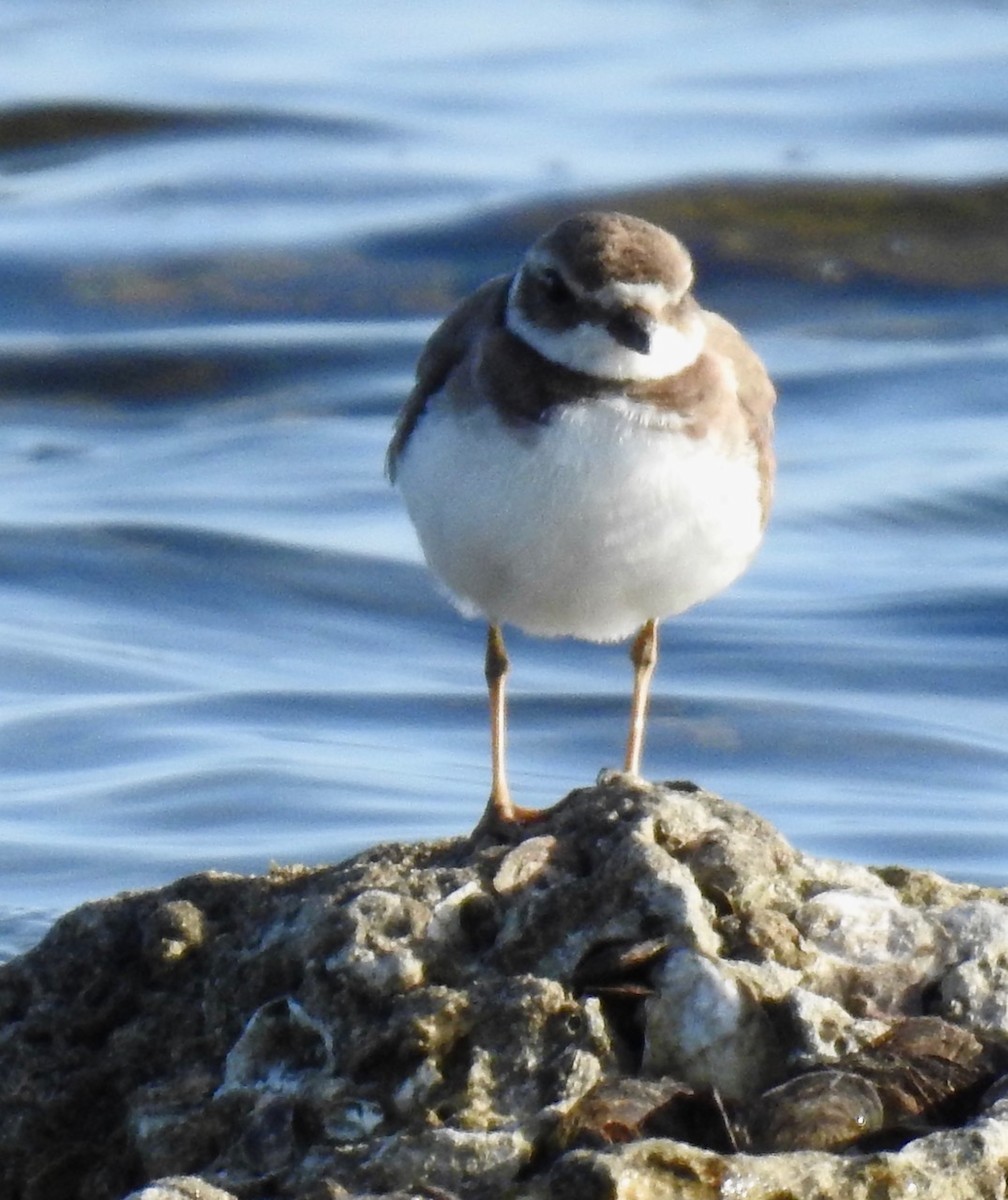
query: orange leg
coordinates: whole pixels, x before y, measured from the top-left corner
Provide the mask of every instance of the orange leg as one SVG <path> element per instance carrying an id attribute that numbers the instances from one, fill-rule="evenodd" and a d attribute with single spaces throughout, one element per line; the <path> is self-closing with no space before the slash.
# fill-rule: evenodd
<path id="1" fill-rule="evenodd" d="M 629 730 L 627 742 L 624 769 L 627 774 L 639 775 L 643 748 L 650 686 L 658 655 L 658 626 L 656 620 L 650 619 L 640 628 L 631 646 L 630 657 L 634 667 L 634 679 Z"/>
<path id="2" fill-rule="evenodd" d="M 492 624 L 488 626 L 485 663 L 485 670 L 489 699 L 491 742 L 491 790 L 487 806 L 478 828 L 498 828 L 528 822 L 540 818 L 542 812 L 516 806 L 512 801 L 506 775 L 506 745 L 507 719 L 505 682 L 510 667 L 500 626 Z"/>
<path id="3" fill-rule="evenodd" d="M 492 777 L 489 807 L 497 818 L 503 821 L 511 821 L 514 808 L 506 777 L 506 744 L 507 720 L 505 687 L 509 664 L 500 627 L 496 625 L 488 625 L 485 670 L 489 699 L 491 738 L 491 759 Z"/>

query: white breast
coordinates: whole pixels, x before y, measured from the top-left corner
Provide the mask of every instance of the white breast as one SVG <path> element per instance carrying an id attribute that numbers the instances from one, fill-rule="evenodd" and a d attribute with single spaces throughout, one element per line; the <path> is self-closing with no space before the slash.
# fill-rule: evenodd
<path id="1" fill-rule="evenodd" d="M 640 418 L 649 410 L 619 397 L 563 406 L 541 426 L 506 426 L 488 405 L 463 413 L 434 399 L 421 419 L 398 466 L 397 479 L 428 563 L 463 611 L 541 635 L 570 635 L 598 641 L 627 637 L 647 619 L 674 615 L 714 595 L 738 577 L 748 564 L 761 538 L 759 483 L 755 453 L 730 458 L 716 434 L 699 440 L 686 435 L 676 417 L 651 425 Z"/>

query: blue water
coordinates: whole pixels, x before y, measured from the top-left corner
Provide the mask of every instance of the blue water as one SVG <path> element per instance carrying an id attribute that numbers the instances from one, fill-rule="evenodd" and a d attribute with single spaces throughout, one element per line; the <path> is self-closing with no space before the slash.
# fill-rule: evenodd
<path id="1" fill-rule="evenodd" d="M 403 509 L 382 478 L 383 451 L 417 353 L 440 311 L 487 274 L 512 267 L 522 245 L 492 232 L 502 209 L 550 197 L 571 203 L 599 189 L 742 177 L 962 181 L 1001 177 L 1008 166 L 1008 31 L 1000 5 L 811 3 L 557 0 L 497 6 L 260 0 L 256 3 L 10 0 L 0 10 L 0 467 L 0 955 L 25 946 L 73 903 L 206 868 L 261 870 L 272 861 L 327 862 L 377 840 L 468 830 L 488 786 L 481 627 L 455 616 L 427 579 Z M 645 766 L 655 778 L 690 777 L 764 813 L 804 849 L 871 862 L 901 861 L 980 881 L 1008 883 L 1008 293 L 804 283 L 721 269 L 700 282 L 701 298 L 744 326 L 780 384 L 778 499 L 767 543 L 754 569 L 729 593 L 666 627 Z M 548 803 L 620 759 L 629 687 L 625 650 L 513 635 L 512 786 L 523 803 Z M 114 105 L 138 126 L 17 145 L 1 140 L 9 116 L 64 103 Z"/>

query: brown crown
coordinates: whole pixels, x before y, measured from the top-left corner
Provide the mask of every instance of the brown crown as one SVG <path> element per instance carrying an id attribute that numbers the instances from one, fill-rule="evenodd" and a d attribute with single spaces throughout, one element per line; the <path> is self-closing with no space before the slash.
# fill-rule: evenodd
<path id="1" fill-rule="evenodd" d="M 678 296 L 687 290 L 692 280 L 692 267 L 688 251 L 673 235 L 643 219 L 620 213 L 586 212 L 565 219 L 539 239 L 533 249 L 545 252 L 561 262 L 572 280 L 591 292 L 614 280 L 630 283 L 657 283 L 665 286 L 673 296 Z"/>

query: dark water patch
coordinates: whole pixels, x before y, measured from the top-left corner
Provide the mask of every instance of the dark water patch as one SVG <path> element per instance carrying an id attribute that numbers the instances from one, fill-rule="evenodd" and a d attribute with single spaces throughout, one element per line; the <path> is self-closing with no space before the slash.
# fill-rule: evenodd
<path id="1" fill-rule="evenodd" d="M 133 524 L 0 528 L 0 572 L 5 588 L 39 586 L 62 601 L 98 600 L 110 606 L 135 606 L 164 620 L 186 620 L 186 613 L 219 611 L 233 622 L 244 610 L 259 611 L 265 600 L 286 610 L 286 619 L 291 620 L 290 605 L 301 605 L 331 613 L 339 609 L 428 620 L 446 611 L 421 571 L 408 564 L 357 554 L 308 550 L 256 538 L 179 526 Z"/>
<path id="2" fill-rule="evenodd" d="M 159 132 L 211 127 L 216 123 L 206 112 L 143 108 L 84 102 L 58 104 L 26 105 L 0 111 L 0 152 L 22 151 L 64 145 L 83 139 L 113 139 Z"/>
<path id="3" fill-rule="evenodd" d="M 219 779 L 222 772 L 261 778 L 272 775 L 287 781 L 269 801 L 281 805 L 293 779 L 328 784 L 333 795 L 365 765 L 339 756 L 358 737 L 362 745 L 386 743 L 385 756 L 393 760 L 406 749 L 420 757 L 417 733 L 480 729 L 484 708 L 475 697 L 423 693 L 407 696 L 358 689 L 359 678 L 339 677 L 331 690 L 227 688 L 220 676 L 205 680 L 203 692 L 167 687 L 129 695 L 68 698 L 58 706 L 24 704 L 20 714 L 0 724 L 0 754 L 11 785 L 0 806 L 0 817 L 8 818 L 20 809 L 29 814 L 32 805 L 56 802 L 60 795 L 73 795 L 92 803 L 96 817 L 103 808 L 113 812 L 123 795 L 144 794 L 151 780 L 167 799 L 167 777 Z M 177 792 L 176 803 L 188 805 L 187 794 L 201 786 L 191 782 Z"/>
<path id="4" fill-rule="evenodd" d="M 255 363 L 230 361 L 189 352 L 184 354 L 117 355 L 113 354 L 70 355 L 58 352 L 44 357 L 8 355 L 0 363 L 0 396 L 28 397 L 35 395 L 77 403 L 118 401 L 155 402 L 179 398 L 210 398 L 239 390 L 254 382 L 263 383 L 272 375 L 294 373 L 294 364 L 274 353 Z"/>
<path id="5" fill-rule="evenodd" d="M 355 247 L 331 245 L 177 255 L 169 258 L 120 255 L 115 258 L 51 264 L 44 260 L 6 262 L 0 286 L 5 329 L 80 331 L 86 330 L 235 320 L 377 320 L 443 313 L 460 294 L 463 273 L 449 264 L 440 267 L 424 261 L 376 260 Z"/>
<path id="6" fill-rule="evenodd" d="M 625 203 L 646 218 L 680 231 L 685 240 L 695 245 L 709 270 L 720 270 L 739 265 L 784 272 L 799 280 L 846 286 L 858 280 L 898 282 L 905 285 L 966 288 L 1001 287 L 1008 284 L 1008 182 L 948 186 L 877 182 L 815 182 L 789 181 L 776 183 L 730 183 L 659 193 L 626 193 Z"/>
<path id="7" fill-rule="evenodd" d="M 360 141 L 385 139 L 399 135 L 393 126 L 376 120 L 291 114 L 264 110 L 207 107 L 193 108 L 122 105 L 81 100 L 56 103 L 24 104 L 0 110 L 0 154 L 61 148 L 154 135 L 231 132 L 307 132 Z"/>
<path id="8" fill-rule="evenodd" d="M 716 701 L 691 698 L 679 699 L 660 694 L 653 699 L 649 723 L 648 770 L 656 776 L 673 768 L 676 760 L 688 766 L 687 773 L 709 773 L 731 764 L 748 764 L 753 771 L 774 773 L 779 778 L 802 776 L 843 777 L 849 785 L 868 789 L 892 782 L 911 783 L 926 777 L 933 787 L 939 776 L 947 780 L 968 771 L 974 781 L 984 774 L 995 781 L 1008 764 L 1008 749 L 986 749 L 941 729 L 871 711 L 870 702 L 859 712 L 811 699 L 805 704 L 727 696 Z M 559 729 L 581 748 L 611 744 L 615 760 L 628 707 L 628 695 L 615 694 L 592 697 L 515 695 L 512 705 L 514 736 L 522 729 L 548 728 L 553 738 Z M 599 762 L 595 768 L 614 764 Z"/>
<path id="9" fill-rule="evenodd" d="M 720 183 L 591 194 L 518 207 L 446 227 L 384 238 L 373 247 L 383 253 L 416 254 L 429 261 L 461 255 L 477 269 L 516 260 L 531 241 L 561 217 L 585 208 L 610 208 L 631 212 L 673 230 L 691 247 L 704 276 L 712 279 L 742 267 L 831 287 L 849 287 L 859 282 L 888 282 L 909 286 L 979 289 L 1008 286 L 1008 182 L 948 185 L 871 181 L 805 181 L 753 182 L 740 179 Z"/>
<path id="10" fill-rule="evenodd" d="M 988 652 L 996 653 L 1003 667 L 1008 669 L 1008 587 L 997 588 L 973 586 L 968 589 L 936 590 L 926 595 L 897 600 L 884 600 L 874 604 L 866 616 L 878 626 L 895 625 L 906 635 L 918 637 L 929 635 L 946 638 L 991 639 L 993 643 Z M 1008 495 L 1002 517 L 1008 521 Z"/>
<path id="11" fill-rule="evenodd" d="M 335 798 L 363 763 L 340 758 L 340 751 L 352 745 L 383 747 L 375 762 L 392 777 L 429 759 L 428 740 L 464 768 L 474 767 L 474 803 L 484 774 L 485 704 L 477 684 L 469 695 L 420 690 L 407 694 L 362 690 L 344 677 L 345 690 L 226 690 L 200 695 L 164 692 L 98 703 L 85 698 L 52 712 L 41 707 L 2 727 L 0 745 L 14 787 L 2 807 L 5 813 L 64 791 L 110 795 L 145 789 L 153 777 L 195 771 L 214 777 L 222 768 L 258 776 L 263 771 L 330 784 Z M 790 795 L 815 792 L 810 782 L 843 771 L 852 799 L 844 822 L 853 820 L 859 793 L 867 804 L 894 784 L 909 788 L 927 781 L 926 796 L 951 795 L 962 784 L 965 807 L 971 806 L 968 790 L 983 776 L 993 784 L 1004 767 L 1005 754 L 967 744 L 941 733 L 824 704 L 799 705 L 738 700 L 671 701 L 659 696 L 652 716 L 648 756 L 650 773 L 657 777 L 681 771 L 711 779 L 727 767 L 748 773 L 751 787 L 788 777 Z M 626 695 L 572 696 L 554 692 L 546 695 L 515 695 L 512 706 L 513 760 L 520 778 L 542 757 L 566 775 L 566 787 L 581 786 L 601 769 L 618 765 L 628 704 Z M 407 793 L 424 788 L 421 773 L 415 781 L 400 780 Z M 23 800 L 15 798 L 33 776 L 38 782 Z M 920 837 L 943 835 L 932 820 Z M 280 803 L 286 788 L 278 788 L 272 803 Z M 763 807 L 772 812 L 774 800 L 763 796 Z M 455 742 L 454 752 L 444 748 L 445 738 Z M 87 775 L 101 769 L 100 780 Z"/>
<path id="12" fill-rule="evenodd" d="M 899 132 L 910 132 L 923 135 L 936 135 L 972 136 L 981 138 L 992 136 L 1003 137 L 1008 131 L 1008 116 L 1003 109 L 986 108 L 978 104 L 967 112 L 960 111 L 952 112 L 939 108 L 927 110 L 918 108 L 912 115 L 901 114 L 898 123 Z M 876 124 L 876 128 L 885 128 L 884 122 L 880 118 Z M 1004 64 L 999 64 L 998 69 L 1003 81 Z M 891 127 L 898 127 L 895 119 Z"/>
<path id="13" fill-rule="evenodd" d="M 333 321 L 324 323 L 249 324 L 242 328 L 205 326 L 115 336 L 11 337 L 0 342 L 0 397 L 39 397 L 66 402 L 151 404 L 218 399 L 262 392 L 282 381 L 289 388 L 306 378 L 328 373 L 338 374 L 343 382 L 332 390 L 333 408 L 340 408 L 339 398 L 351 396 L 345 380 L 356 371 L 373 372 L 376 359 L 384 360 L 385 371 L 400 370 L 407 379 L 412 369 L 418 332 L 411 327 L 349 325 Z"/>
<path id="14" fill-rule="evenodd" d="M 708 635 L 702 614 L 675 642 L 668 635 L 668 670 L 688 671 L 691 686 L 702 686 L 703 679 L 744 682 L 750 669 L 762 674 L 778 689 L 807 697 L 811 712 L 816 711 L 814 697 L 833 692 L 870 711 L 873 696 L 898 696 L 903 699 L 886 707 L 914 711 L 915 697 L 937 718 L 957 700 L 998 701 L 1004 691 L 1007 650 L 1003 649 L 982 612 L 975 620 L 971 613 L 973 588 L 964 588 L 960 593 L 944 595 L 943 601 L 960 609 L 948 617 L 954 633 L 944 627 L 940 614 L 931 622 L 926 606 L 910 601 L 905 615 L 900 600 L 892 601 L 892 593 L 851 598 L 814 591 L 804 605 L 780 606 L 774 615 L 718 626 Z M 675 688 L 676 675 L 659 676 L 659 684 L 665 691 Z M 824 729 L 832 728 L 827 714 L 823 714 Z"/>
<path id="15" fill-rule="evenodd" d="M 883 508 L 857 508 L 831 518 L 837 522 L 850 525 L 876 524 L 881 520 L 895 528 L 937 532 L 955 529 L 976 534 L 986 532 L 1002 536 L 1008 523 L 1008 480 L 999 478 L 984 486 L 947 490 L 931 496 L 908 499 L 897 499 Z"/>
<path id="16" fill-rule="evenodd" d="M 932 327 L 947 315 L 950 297 L 933 289 L 1002 287 L 1008 284 L 1008 185 L 955 189 L 843 185 L 757 185 L 744 183 L 713 189 L 692 188 L 588 197 L 574 202 L 531 205 L 384 235 L 336 243 L 184 254 L 165 258 L 127 255 L 59 265 L 12 260 L 0 284 L 0 300 L 11 313 L 10 327 L 37 325 L 41 312 L 64 328 L 118 327 L 124 320 L 157 324 L 235 319 L 349 319 L 438 316 L 485 278 L 513 270 L 530 242 L 563 213 L 590 206 L 621 207 L 670 226 L 692 247 L 705 293 L 727 283 L 743 304 L 748 276 L 760 294 L 749 297 L 766 320 L 769 311 L 794 311 L 794 295 L 780 290 L 787 279 L 811 282 L 825 291 L 879 298 L 884 287 L 915 285 L 922 318 L 933 307 Z"/>
<path id="17" fill-rule="evenodd" d="M 839 404 L 853 417 L 860 409 L 870 414 L 873 425 L 902 423 L 909 431 L 915 421 L 921 425 L 915 440 L 922 443 L 930 421 L 947 421 L 950 426 L 971 416 L 1000 415 L 1008 353 L 1008 337 L 985 338 L 984 318 L 978 313 L 974 337 L 943 343 L 941 339 L 909 332 L 899 339 L 899 348 L 888 362 L 884 351 L 874 363 L 864 337 L 855 327 L 845 338 L 866 351 L 864 362 L 847 362 L 843 368 L 806 369 L 798 379 L 784 380 L 782 405 L 790 405 L 790 415 L 803 419 L 813 413 L 818 422 L 821 410 L 835 411 Z M 1008 303 L 1003 301 L 991 319 L 1008 319 Z M 878 327 L 876 334 L 884 340 L 887 330 Z M 856 435 L 860 427 L 856 426 L 850 432 Z"/>

